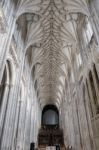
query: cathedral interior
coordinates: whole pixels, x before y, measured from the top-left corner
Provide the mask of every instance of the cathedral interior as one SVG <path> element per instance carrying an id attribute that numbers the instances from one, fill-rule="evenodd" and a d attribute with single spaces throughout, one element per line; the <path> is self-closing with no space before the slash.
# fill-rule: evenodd
<path id="1" fill-rule="evenodd" d="M 0 150 L 67 150 L 99 150 L 99 0 L 0 0 Z"/>

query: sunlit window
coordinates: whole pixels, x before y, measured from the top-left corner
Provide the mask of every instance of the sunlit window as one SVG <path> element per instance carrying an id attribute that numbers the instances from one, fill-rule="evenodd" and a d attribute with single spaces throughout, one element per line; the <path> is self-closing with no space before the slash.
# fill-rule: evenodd
<path id="1" fill-rule="evenodd" d="M 74 80 L 75 82 L 73 71 L 71 74 L 71 79 L 74 84 Z"/>
<path id="2" fill-rule="evenodd" d="M 91 41 L 93 34 L 93 30 L 90 22 L 87 17 L 85 21 L 85 26 L 83 30 L 83 36 L 86 47 L 90 42 Z"/>
<path id="3" fill-rule="evenodd" d="M 92 37 L 93 33 L 93 31 L 90 23 L 89 21 L 86 25 L 86 32 L 88 40 L 89 43 Z"/>
<path id="4" fill-rule="evenodd" d="M 76 59 L 78 67 L 80 67 L 82 65 L 82 61 L 80 53 L 76 55 Z"/>

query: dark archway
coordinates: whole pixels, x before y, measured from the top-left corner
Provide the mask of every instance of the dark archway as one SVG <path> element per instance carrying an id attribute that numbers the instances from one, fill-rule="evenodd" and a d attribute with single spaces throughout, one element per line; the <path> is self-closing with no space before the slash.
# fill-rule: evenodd
<path id="1" fill-rule="evenodd" d="M 4 137 L 3 136 L 4 129 L 6 118 L 7 112 L 9 101 L 10 100 L 9 97 L 10 92 L 13 79 L 13 66 L 11 61 L 9 60 L 7 60 L 5 66 L 1 82 L 0 89 L 0 120 L 1 118 L 0 123 L 0 149 L 2 149 L 1 146 L 2 141 Z"/>
<path id="2" fill-rule="evenodd" d="M 43 108 L 42 115 L 42 126 L 57 126 L 55 125 L 59 126 L 59 113 L 57 107 L 53 105 L 47 105 Z"/>
<path id="3" fill-rule="evenodd" d="M 38 139 L 38 143 L 39 147 L 43 146 L 47 147 L 45 146 L 52 146 L 59 145 L 63 146 L 64 144 L 63 131 L 64 130 L 60 129 L 59 124 L 59 112 L 56 106 L 54 105 L 47 105 L 43 108 L 42 115 L 42 126 L 40 130 L 39 129 Z"/>

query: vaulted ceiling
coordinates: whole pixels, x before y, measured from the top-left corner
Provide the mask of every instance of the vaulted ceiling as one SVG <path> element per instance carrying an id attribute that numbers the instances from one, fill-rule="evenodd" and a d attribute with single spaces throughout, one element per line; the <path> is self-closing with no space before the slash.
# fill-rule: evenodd
<path id="1" fill-rule="evenodd" d="M 61 103 L 64 90 L 66 81 L 68 80 L 68 69 L 71 65 L 72 57 L 78 50 L 78 40 L 77 31 L 79 20 L 81 14 L 86 16 L 90 15 L 87 6 L 87 0 L 21 0 L 17 11 L 16 18 L 17 18 L 23 14 L 26 14 L 26 17 L 28 21 L 27 37 L 26 38 L 25 50 L 27 53 L 27 49 L 30 49 L 32 57 L 32 66 L 31 64 L 32 73 L 34 81 L 34 85 L 37 93 L 38 99 L 39 100 L 41 105 L 43 106 L 46 104 L 51 104 L 51 103 L 56 105 L 59 107 Z"/>

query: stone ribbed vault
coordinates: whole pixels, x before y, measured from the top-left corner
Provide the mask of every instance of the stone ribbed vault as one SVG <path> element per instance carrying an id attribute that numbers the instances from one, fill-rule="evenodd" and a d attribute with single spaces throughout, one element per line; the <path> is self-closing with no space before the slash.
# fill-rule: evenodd
<path id="1" fill-rule="evenodd" d="M 87 1 L 85 0 L 22 0 L 19 5 L 18 10 L 16 14 L 16 19 L 24 13 L 31 14 L 33 19 L 27 34 L 25 50 L 26 52 L 32 45 L 33 53 L 33 58 L 31 68 L 33 76 L 35 89 L 36 89 L 38 98 L 39 101 L 42 106 L 49 103 L 53 103 L 59 107 L 61 103 L 66 80 L 68 80 L 67 76 L 68 72 L 68 69 L 71 65 L 71 55 L 73 55 L 75 51 L 77 51 L 78 44 L 77 35 L 76 30 L 77 32 L 77 23 L 79 18 L 79 14 L 88 15 L 89 15 L 88 9 L 87 6 Z"/>

